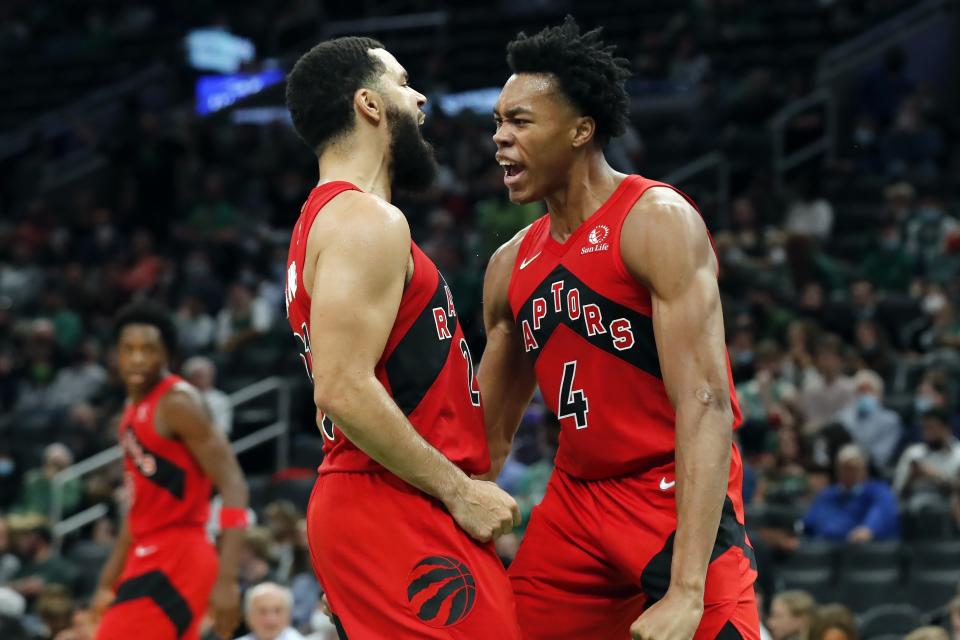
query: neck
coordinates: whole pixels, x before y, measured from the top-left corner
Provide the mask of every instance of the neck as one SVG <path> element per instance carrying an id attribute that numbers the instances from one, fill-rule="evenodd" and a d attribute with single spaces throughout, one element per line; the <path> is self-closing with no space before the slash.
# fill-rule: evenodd
<path id="1" fill-rule="evenodd" d="M 164 379 L 170 374 L 169 369 L 163 368 L 155 379 L 150 380 L 141 387 L 133 388 L 128 386 L 127 391 L 127 396 L 133 403 L 137 403 L 141 401 Z"/>
<path id="2" fill-rule="evenodd" d="M 389 143 L 380 136 L 372 135 L 361 135 L 354 133 L 345 139 L 333 144 L 320 156 L 318 161 L 320 184 L 333 181 L 346 181 L 352 183 L 365 192 L 373 194 L 389 202 L 391 198 L 391 181 Z"/>
<path id="3" fill-rule="evenodd" d="M 551 233 L 557 240 L 564 241 L 610 197 L 626 176 L 612 169 L 601 152 L 593 150 L 586 152 L 582 160 L 574 163 L 561 187 L 544 198 L 550 215 Z"/>

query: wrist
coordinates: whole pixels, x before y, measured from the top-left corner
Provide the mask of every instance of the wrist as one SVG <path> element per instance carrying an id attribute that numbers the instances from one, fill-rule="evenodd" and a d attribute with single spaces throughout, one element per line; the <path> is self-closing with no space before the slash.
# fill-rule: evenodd
<path id="1" fill-rule="evenodd" d="M 471 480 L 463 473 L 458 468 L 449 481 L 441 486 L 441 495 L 437 496 L 448 508 L 461 500 L 466 491 L 467 484 Z"/>
<path id="2" fill-rule="evenodd" d="M 676 598 L 680 598 L 692 603 L 696 603 L 702 606 L 704 598 L 705 586 L 705 581 L 684 581 L 679 580 L 671 582 L 666 595 Z"/>

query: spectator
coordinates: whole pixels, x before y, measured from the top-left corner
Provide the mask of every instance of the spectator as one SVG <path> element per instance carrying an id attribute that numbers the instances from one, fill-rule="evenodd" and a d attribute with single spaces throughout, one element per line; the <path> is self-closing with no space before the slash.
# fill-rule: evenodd
<path id="1" fill-rule="evenodd" d="M 929 625 L 916 629 L 905 636 L 904 640 L 951 640 L 947 632 L 941 627 Z"/>
<path id="2" fill-rule="evenodd" d="M 66 408 L 95 399 L 107 381 L 107 372 L 100 363 L 101 355 L 100 348 L 96 340 L 88 339 L 83 342 L 72 363 L 58 371 L 52 382 L 50 392 L 50 400 L 53 405 Z"/>
<path id="3" fill-rule="evenodd" d="M 0 516 L 0 586 L 6 585 L 18 571 L 20 566 L 20 561 L 12 552 L 10 541 L 10 534 L 7 521 L 4 517 Z"/>
<path id="4" fill-rule="evenodd" d="M 303 636 L 290 626 L 293 599 L 290 590 L 275 583 L 269 582 L 264 582 L 250 589 L 246 594 L 244 600 L 244 610 L 246 623 L 252 632 L 237 640 L 304 640 Z"/>
<path id="5" fill-rule="evenodd" d="M 868 479 L 866 458 L 858 446 L 853 444 L 843 447 L 838 454 L 836 464 L 837 483 L 827 488 L 817 495 L 804 519 L 804 534 L 810 537 L 836 541 L 862 542 L 895 539 L 899 536 L 899 524 L 897 504 L 894 494 L 884 481 Z"/>
<path id="6" fill-rule="evenodd" d="M 191 355 L 206 352 L 213 346 L 216 327 L 214 319 L 207 313 L 206 306 L 202 298 L 196 295 L 188 295 L 183 300 L 175 316 L 175 320 L 178 331 L 179 348 L 183 354 Z"/>
<path id="7" fill-rule="evenodd" d="M 843 360 L 841 355 L 843 344 L 839 338 L 830 334 L 822 338 L 816 348 L 815 368 L 808 368 L 803 372 L 798 407 L 805 418 L 804 432 L 808 434 L 816 433 L 843 408 L 851 403 L 855 396 L 854 381 L 843 373 Z"/>
<path id="8" fill-rule="evenodd" d="M 880 291 L 893 292 L 906 291 L 915 272 L 914 262 L 904 243 L 900 224 L 893 219 L 882 226 L 873 249 L 868 252 L 862 263 L 862 275 Z"/>
<path id="9" fill-rule="evenodd" d="M 338 640 L 339 637 L 334 624 L 322 609 L 318 607 L 312 612 L 310 620 L 310 626 L 311 632 L 306 638 L 306 640 Z"/>
<path id="10" fill-rule="evenodd" d="M 61 585 L 52 584 L 45 587 L 38 597 L 36 604 L 36 611 L 43 625 L 45 638 L 53 638 L 71 626 L 73 615 L 76 608 L 75 603 L 69 591 Z"/>
<path id="11" fill-rule="evenodd" d="M 11 586 L 21 594 L 31 600 L 40 594 L 45 586 L 56 584 L 72 590 L 77 577 L 76 569 L 66 560 L 58 555 L 52 547 L 52 533 L 44 518 L 32 515 L 19 517 L 18 520 L 11 520 L 11 527 L 18 531 L 17 547 L 23 563 L 19 570 L 14 576 Z"/>
<path id="12" fill-rule="evenodd" d="M 782 371 L 783 354 L 776 342 L 767 340 L 758 343 L 754 357 L 756 372 L 753 378 L 737 387 L 738 400 L 745 420 L 757 419 L 762 420 L 774 419 L 778 422 L 783 422 L 789 412 L 787 407 L 796 401 L 797 390 Z"/>
<path id="13" fill-rule="evenodd" d="M 776 434 L 777 447 L 772 466 L 764 470 L 755 498 L 756 502 L 801 505 L 808 501 L 809 479 L 807 468 L 810 464 L 801 436 L 795 428 L 781 427 Z"/>
<path id="14" fill-rule="evenodd" d="M 238 281 L 231 286 L 226 305 L 217 316 L 216 342 L 220 349 L 229 353 L 235 352 L 241 348 L 256 341 L 268 332 L 272 323 L 272 314 L 268 304 L 260 298 L 254 296 L 254 292 L 248 284 Z"/>
<path id="15" fill-rule="evenodd" d="M 5 586 L 0 585 L 0 637 L 4 640 L 34 640 L 23 626 L 22 622 L 26 609 L 26 601 L 24 597 L 12 589 Z"/>
<path id="16" fill-rule="evenodd" d="M 947 612 L 949 617 L 947 622 L 950 632 L 950 640 L 960 640 L 960 596 L 956 596 L 947 604 Z"/>
<path id="17" fill-rule="evenodd" d="M 859 368 L 876 371 L 884 381 L 892 380 L 896 371 L 896 360 L 888 341 L 886 335 L 875 320 L 863 319 L 857 322 L 854 332 L 854 341 Z"/>
<path id="18" fill-rule="evenodd" d="M 881 149 L 887 174 L 892 176 L 915 175 L 928 179 L 936 177 L 939 173 L 938 161 L 944 147 L 943 135 L 938 127 L 925 121 L 925 117 L 915 98 L 908 98 L 902 105 L 897 115 L 894 125 L 881 142 Z"/>
<path id="19" fill-rule="evenodd" d="M 68 467 L 73 463 L 73 455 L 67 447 L 60 443 L 54 443 L 45 447 L 43 466 L 26 472 L 21 494 L 13 511 L 19 513 L 29 513 L 47 516 L 51 509 L 54 476 Z M 82 498 L 82 484 L 77 478 L 62 485 L 62 506 L 64 514 L 72 513 L 79 505 Z"/>
<path id="20" fill-rule="evenodd" d="M 805 638 L 816 606 L 816 601 L 809 593 L 799 590 L 791 590 L 778 593 L 771 602 L 770 613 L 767 619 L 767 625 L 772 635 L 773 640 L 800 640 Z"/>
<path id="21" fill-rule="evenodd" d="M 949 505 L 949 500 L 953 487 L 960 478 L 960 442 L 953 436 L 946 412 L 932 409 L 923 414 L 921 424 L 922 442 L 912 445 L 905 450 L 898 463 L 894 479 L 894 488 L 905 510 L 914 513 L 931 508 L 944 511 Z"/>
<path id="22" fill-rule="evenodd" d="M 850 610 L 839 604 L 829 604 L 821 607 L 814 613 L 806 640 L 859 640 L 856 622 Z"/>
<path id="23" fill-rule="evenodd" d="M 868 452 L 872 463 L 882 468 L 892 463 L 892 457 L 903 434 L 902 422 L 898 413 L 883 406 L 884 383 L 878 374 L 869 370 L 860 370 L 853 378 L 856 395 L 854 399 L 837 414 L 837 420 L 847 429 L 854 441 L 864 450 Z"/>
<path id="24" fill-rule="evenodd" d="M 921 272 L 929 276 L 937 276 L 941 279 L 950 273 L 944 273 L 939 263 L 952 248 L 952 244 L 960 234 L 960 223 L 953 217 L 948 214 L 942 199 L 934 195 L 928 195 L 922 199 L 918 207 L 910 216 L 906 223 L 905 232 L 905 246 L 908 254 L 916 261 Z"/>
<path id="25" fill-rule="evenodd" d="M 270 551 L 271 538 L 268 530 L 261 527 L 252 527 L 246 533 L 244 543 L 241 554 L 238 572 L 238 577 L 242 590 L 248 589 L 259 583 L 273 579 L 272 557 Z"/>
<path id="26" fill-rule="evenodd" d="M 228 395 L 215 387 L 216 367 L 211 359 L 201 356 L 194 356 L 186 361 L 182 368 L 184 377 L 199 390 L 210 412 L 216 427 L 225 435 L 229 436 L 232 430 L 233 412 L 233 406 Z"/>
<path id="27" fill-rule="evenodd" d="M 801 182 L 794 200 L 790 203 L 786 215 L 785 227 L 788 232 L 822 241 L 829 238 L 832 230 L 834 217 L 833 206 L 822 195 L 814 179 L 808 178 Z"/>

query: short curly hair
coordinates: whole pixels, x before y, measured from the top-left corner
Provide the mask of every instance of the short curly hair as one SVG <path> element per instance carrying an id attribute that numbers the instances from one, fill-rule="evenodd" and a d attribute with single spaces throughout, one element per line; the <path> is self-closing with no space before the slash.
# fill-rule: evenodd
<path id="1" fill-rule="evenodd" d="M 370 49 L 384 49 L 383 44 L 371 38 L 350 36 L 338 38 L 317 44 L 299 59 L 287 77 L 286 102 L 296 133 L 319 155 L 334 140 L 351 130 L 355 122 L 352 101 L 354 93 L 363 86 L 371 86 L 385 70 L 383 63 L 370 54 Z"/>
<path id="2" fill-rule="evenodd" d="M 113 333 L 114 342 L 119 340 L 121 333 L 126 326 L 134 324 L 150 325 L 156 328 L 160 334 L 162 342 L 168 354 L 172 355 L 176 352 L 177 340 L 177 329 L 172 317 L 164 307 L 158 303 L 149 301 L 131 303 L 120 310 L 114 322 Z"/>
<path id="3" fill-rule="evenodd" d="M 592 117 L 596 124 L 595 137 L 601 145 L 624 132 L 629 120 L 629 99 L 624 86 L 631 73 L 629 60 L 614 55 L 615 46 L 605 44 L 601 39 L 601 27 L 582 34 L 575 19 L 568 14 L 561 25 L 546 28 L 531 37 L 522 31 L 507 46 L 507 61 L 513 73 L 551 74 L 556 77 L 563 95 L 583 114 Z"/>

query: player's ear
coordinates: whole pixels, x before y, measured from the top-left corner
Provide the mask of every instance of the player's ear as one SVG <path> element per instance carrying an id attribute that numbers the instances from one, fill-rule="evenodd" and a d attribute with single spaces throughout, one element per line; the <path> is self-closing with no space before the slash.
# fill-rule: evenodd
<path id="1" fill-rule="evenodd" d="M 576 119 L 571 145 L 575 148 L 579 148 L 584 146 L 592 140 L 596 131 L 596 124 L 593 118 L 588 116 L 583 116 Z"/>
<path id="2" fill-rule="evenodd" d="M 362 87 L 354 93 L 354 106 L 360 116 L 364 118 L 373 125 L 378 125 L 384 116 L 384 103 L 382 98 L 377 92 L 365 87 Z"/>

